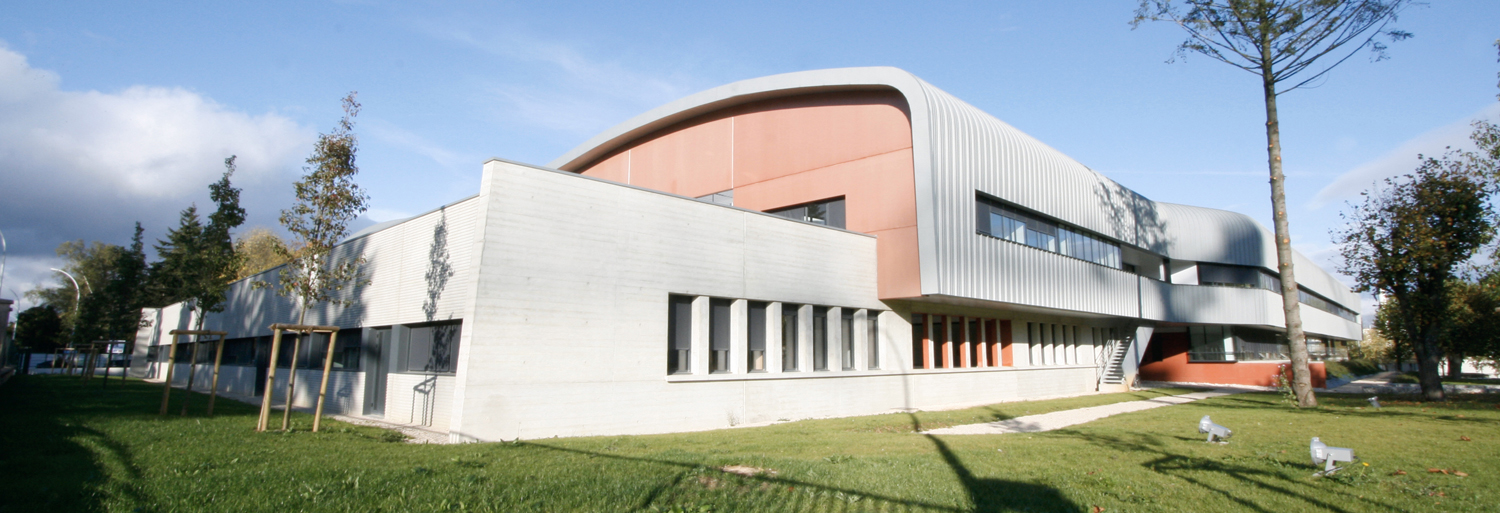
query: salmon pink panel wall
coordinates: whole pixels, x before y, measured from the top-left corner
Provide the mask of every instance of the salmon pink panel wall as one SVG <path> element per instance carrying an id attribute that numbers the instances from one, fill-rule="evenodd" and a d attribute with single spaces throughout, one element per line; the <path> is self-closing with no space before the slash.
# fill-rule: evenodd
<path id="1" fill-rule="evenodd" d="M 1152 381 L 1249 385 L 1256 386 L 1274 386 L 1273 377 L 1283 362 L 1189 362 L 1189 342 L 1186 333 L 1169 333 L 1154 335 L 1149 345 L 1161 347 L 1148 347 L 1146 353 L 1150 355 L 1160 355 L 1161 360 L 1142 363 L 1139 368 L 1140 379 Z M 1312 362 L 1309 366 L 1313 387 L 1324 387 L 1326 382 L 1326 370 L 1322 362 Z"/>
<path id="2" fill-rule="evenodd" d="M 581 174 L 692 197 L 734 189 L 734 206 L 764 211 L 838 197 L 845 198 L 846 229 L 877 236 L 878 286 L 882 299 L 920 296 L 911 128 L 905 99 L 893 91 L 852 91 L 807 95 L 761 101 L 709 113 L 644 136 L 601 161 L 583 168 Z"/>
<path id="3" fill-rule="evenodd" d="M 731 189 L 731 158 L 733 119 L 718 119 L 686 128 L 657 138 L 630 151 L 630 180 L 633 185 L 670 192 L 691 197 L 698 197 Z"/>
<path id="4" fill-rule="evenodd" d="M 815 95 L 768 101 L 747 106 L 751 111 L 736 115 L 735 138 L 736 185 L 744 185 L 879 155 L 912 147 L 911 130 L 904 100 L 896 93 L 865 92 Z M 906 170 L 910 173 L 909 158 Z"/>
<path id="5" fill-rule="evenodd" d="M 628 183 L 630 152 L 623 152 L 614 155 L 595 165 L 586 173 L 589 176 L 621 183 Z"/>

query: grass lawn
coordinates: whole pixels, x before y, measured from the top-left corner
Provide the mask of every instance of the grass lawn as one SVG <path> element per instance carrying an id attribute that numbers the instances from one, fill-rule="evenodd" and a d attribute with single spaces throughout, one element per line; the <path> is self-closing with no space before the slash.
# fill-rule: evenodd
<path id="1" fill-rule="evenodd" d="M 1456 395 L 1444 405 L 1386 396 L 1381 410 L 1368 409 L 1363 396 L 1322 395 L 1320 409 L 1294 410 L 1274 394 L 1241 394 L 1127 414 L 1050 433 L 940 437 L 912 433 L 916 426 L 926 429 L 1186 392 L 1180 389 L 994 405 L 964 410 L 791 422 L 772 426 L 685 434 L 583 438 L 442 446 L 406 444 L 393 432 L 327 421 L 324 433 L 309 433 L 310 416 L 294 414 L 294 433 L 254 433 L 255 406 L 220 400 L 216 417 L 176 416 L 156 417 L 161 388 L 135 381 L 103 391 L 66 377 L 19 376 L 0 386 L 0 512 L 29 511 L 692 511 L 1096 511 L 1495 511 L 1500 506 L 1500 396 Z M 1354 448 L 1362 463 L 1330 478 L 1314 478 L 1307 451 L 1310 436 L 1319 436 L 1330 445 Z M 1237 432 L 1228 445 L 1206 444 L 1196 431 L 1196 420 L 1206 414 Z M 737 464 L 776 471 L 747 478 L 719 469 Z M 207 397 L 195 396 L 199 412 Z"/>

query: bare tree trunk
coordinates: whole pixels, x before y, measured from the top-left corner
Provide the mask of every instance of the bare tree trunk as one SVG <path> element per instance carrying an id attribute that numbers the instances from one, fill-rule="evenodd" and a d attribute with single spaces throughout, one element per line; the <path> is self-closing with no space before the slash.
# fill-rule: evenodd
<path id="1" fill-rule="evenodd" d="M 1286 331 L 1290 346 L 1293 380 L 1292 387 L 1300 407 L 1315 407 L 1317 403 L 1312 388 L 1308 353 L 1300 315 L 1299 291 L 1294 277 L 1292 252 L 1285 196 L 1285 178 L 1283 172 L 1276 100 L 1277 96 L 1269 45 L 1261 45 L 1263 62 L 1261 73 L 1266 107 L 1266 128 L 1276 252 L 1277 256 Z"/>
<path id="2" fill-rule="evenodd" d="M 1462 365 L 1464 358 L 1462 354 L 1450 353 L 1447 355 L 1448 371 L 1448 379 L 1458 379 L 1462 377 Z"/>
<path id="3" fill-rule="evenodd" d="M 1421 386 L 1423 399 L 1427 401 L 1445 401 L 1446 398 L 1441 379 L 1440 366 L 1442 355 L 1436 345 L 1438 327 L 1424 327 L 1421 338 L 1415 345 L 1415 349 L 1419 371 L 1419 381 Z"/>

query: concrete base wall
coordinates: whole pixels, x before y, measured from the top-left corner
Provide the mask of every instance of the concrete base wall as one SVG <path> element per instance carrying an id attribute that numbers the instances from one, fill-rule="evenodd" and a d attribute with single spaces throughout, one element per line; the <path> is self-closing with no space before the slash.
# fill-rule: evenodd
<path id="1" fill-rule="evenodd" d="M 1094 365 L 1077 365 L 1077 355 L 1001 369 L 947 369 L 910 371 L 911 335 L 909 305 L 880 302 L 875 285 L 876 243 L 871 237 L 565 174 L 494 161 L 487 164 L 478 245 L 473 307 L 466 313 L 450 434 L 454 441 L 488 441 L 530 438 L 695 431 L 790 419 L 860 415 L 983 404 L 1019 399 L 1094 392 L 1097 373 Z M 830 354 L 830 371 L 748 373 L 738 367 L 720 375 L 707 372 L 707 342 L 694 335 L 691 373 L 668 375 L 668 297 L 673 294 L 797 305 L 882 311 L 881 369 L 842 370 Z M 837 347 L 836 329 L 829 329 L 829 347 Z M 803 366 L 812 359 L 804 337 Z M 803 338 L 813 325 L 804 318 Z"/>
<path id="2" fill-rule="evenodd" d="M 387 377 L 387 392 L 383 420 L 388 422 L 426 426 L 441 431 L 446 431 L 449 426 L 453 403 L 454 377 L 446 375 L 390 374 Z"/>
<path id="3" fill-rule="evenodd" d="M 335 371 L 330 374 L 324 409 L 325 413 L 360 415 L 363 402 L 363 385 L 364 373 Z M 221 366 L 218 384 L 219 394 L 246 396 L 258 396 L 261 391 L 255 389 L 255 376 L 256 368 L 244 366 Z M 299 369 L 297 373 L 294 407 L 315 407 L 322 374 L 322 370 Z M 193 380 L 195 392 L 207 393 L 212 379 L 212 366 L 200 364 Z M 288 369 L 282 368 L 277 370 L 276 383 L 273 390 L 273 405 L 285 404 Z M 160 383 L 165 379 L 165 364 L 153 363 L 142 366 L 145 381 Z M 172 377 L 174 387 L 185 387 L 188 380 L 188 364 L 175 364 Z"/>

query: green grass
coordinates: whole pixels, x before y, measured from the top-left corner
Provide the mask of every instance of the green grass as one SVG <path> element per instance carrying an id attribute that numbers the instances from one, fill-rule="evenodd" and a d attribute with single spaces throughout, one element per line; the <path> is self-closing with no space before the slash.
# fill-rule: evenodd
<path id="1" fill-rule="evenodd" d="M 1241 394 L 1117 416 L 1050 433 L 973 436 L 926 436 L 912 431 L 1184 392 L 1172 390 L 1002 404 L 964 410 L 791 422 L 771 426 L 671 435 L 602 437 L 443 446 L 405 444 L 389 431 L 328 422 L 324 433 L 307 433 L 311 418 L 295 413 L 292 433 L 254 433 L 255 407 L 221 400 L 214 418 L 171 416 L 155 416 L 161 388 L 137 382 L 103 391 L 66 377 L 20 376 L 0 386 L 0 511 L 267 511 L 1091 511 L 1095 505 L 1109 511 L 1494 511 L 1500 508 L 1500 396 L 1467 394 L 1442 405 L 1383 395 L 1384 409 L 1368 409 L 1363 396 L 1322 395 L 1320 409 L 1292 410 L 1275 394 Z M 1313 435 L 1334 446 L 1353 447 L 1363 463 L 1330 478 L 1313 478 L 1306 445 Z M 1196 420 L 1206 414 L 1237 432 L 1229 445 L 1205 444 L 1196 431 Z M 745 477 L 718 470 L 729 464 L 775 470 L 776 474 Z M 1468 476 L 1427 472 L 1428 468 L 1466 472 Z"/>

